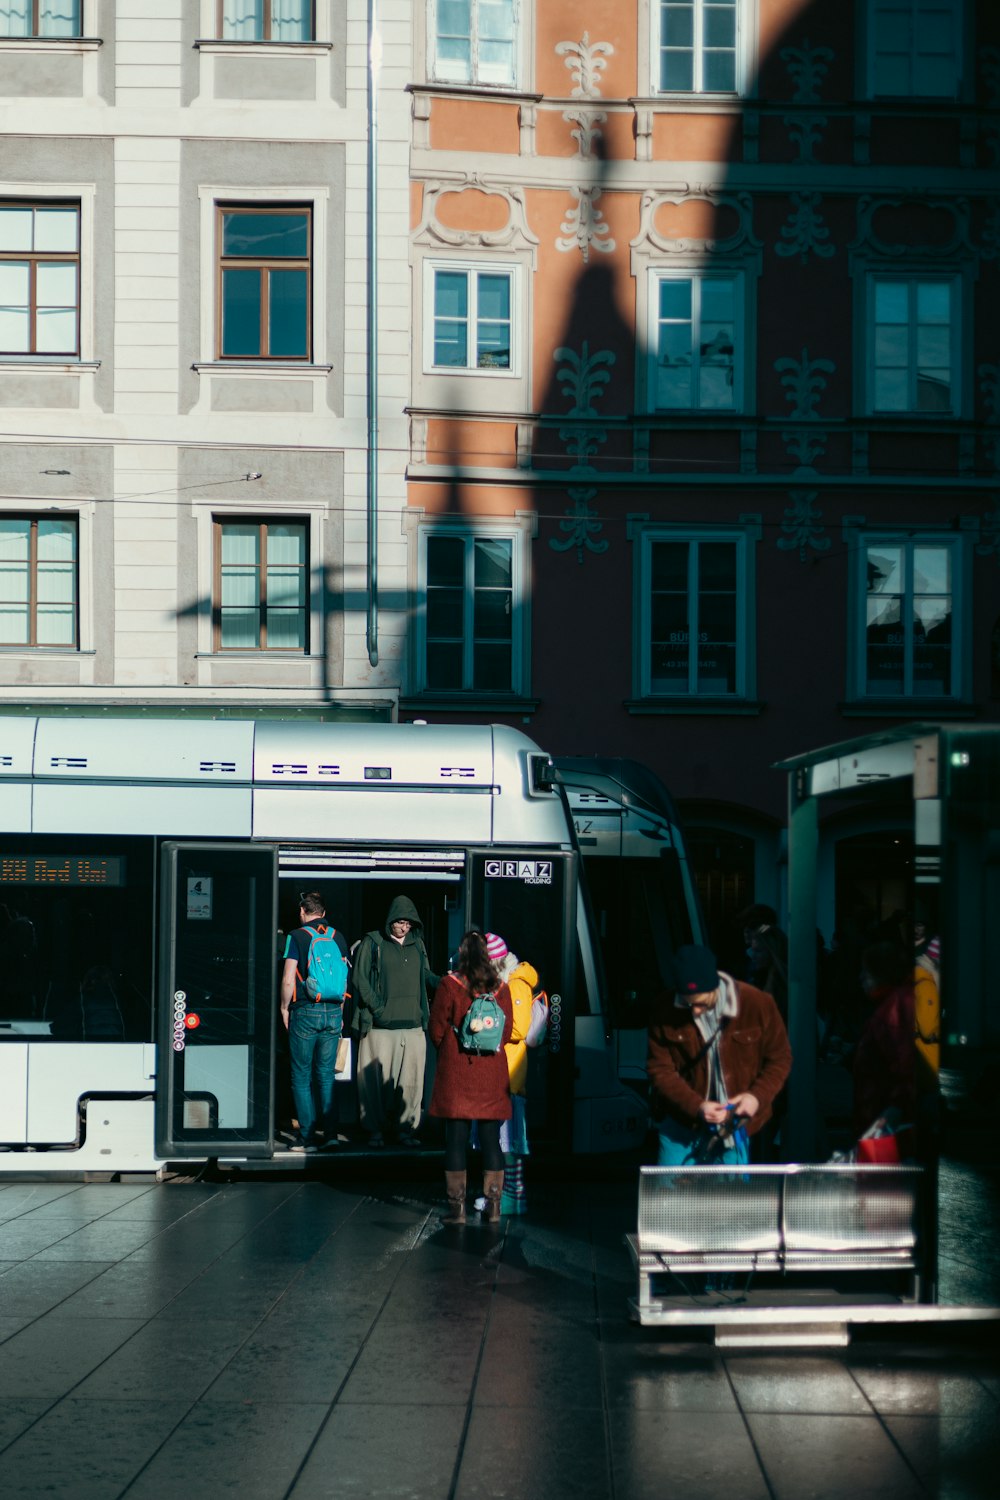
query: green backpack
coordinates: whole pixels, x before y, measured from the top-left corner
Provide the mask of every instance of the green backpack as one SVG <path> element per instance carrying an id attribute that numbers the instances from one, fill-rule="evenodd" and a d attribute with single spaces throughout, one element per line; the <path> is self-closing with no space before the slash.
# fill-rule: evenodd
<path id="1" fill-rule="evenodd" d="M 500 1051 L 506 1019 L 503 1009 L 494 994 L 482 994 L 474 997 L 459 1026 L 454 1028 L 460 1049 L 472 1054 L 485 1055 L 494 1055 Z"/>

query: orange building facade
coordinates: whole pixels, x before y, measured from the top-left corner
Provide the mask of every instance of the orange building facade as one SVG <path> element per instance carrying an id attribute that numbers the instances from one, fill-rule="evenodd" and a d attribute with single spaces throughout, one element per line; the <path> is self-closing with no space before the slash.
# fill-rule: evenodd
<path id="1" fill-rule="evenodd" d="M 520 723 L 551 752 L 631 756 L 650 765 L 680 802 L 716 944 L 731 945 L 734 913 L 753 897 L 781 907 L 785 784 L 776 760 L 910 720 L 1000 718 L 1000 9 L 983 0 L 433 0 L 416 8 L 411 159 L 412 367 L 406 551 L 411 612 L 399 717 Z M 892 811 L 845 815 L 825 830 L 821 891 L 829 931 L 856 896 L 883 910 L 898 898 L 902 821 Z"/>

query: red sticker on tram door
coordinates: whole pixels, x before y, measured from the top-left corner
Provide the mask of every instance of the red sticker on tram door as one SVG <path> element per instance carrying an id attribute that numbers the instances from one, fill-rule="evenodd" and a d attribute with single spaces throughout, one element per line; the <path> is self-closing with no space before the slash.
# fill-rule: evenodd
<path id="1" fill-rule="evenodd" d="M 194 1013 L 187 1013 L 183 1022 L 188 1029 L 196 1029 L 200 1024 L 200 1018 L 198 1014 Z"/>

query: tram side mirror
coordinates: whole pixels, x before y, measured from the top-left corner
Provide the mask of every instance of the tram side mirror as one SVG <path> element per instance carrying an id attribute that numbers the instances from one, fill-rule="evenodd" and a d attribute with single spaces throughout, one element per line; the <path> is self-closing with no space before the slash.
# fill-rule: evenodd
<path id="1" fill-rule="evenodd" d="M 550 794 L 554 793 L 558 779 L 558 773 L 552 760 L 549 756 L 541 754 L 528 755 L 529 793 L 535 795 Z"/>

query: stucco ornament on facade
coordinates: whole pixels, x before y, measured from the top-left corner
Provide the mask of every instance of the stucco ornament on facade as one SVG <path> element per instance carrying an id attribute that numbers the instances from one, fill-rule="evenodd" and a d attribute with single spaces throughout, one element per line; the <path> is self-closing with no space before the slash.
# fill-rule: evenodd
<path id="1" fill-rule="evenodd" d="M 612 44 L 604 42 L 589 43 L 589 33 L 584 32 L 581 42 L 566 41 L 558 43 L 555 48 L 556 53 L 563 56 L 565 64 L 573 73 L 576 80 L 571 97 L 588 100 L 600 97 L 600 74 L 606 66 L 607 58 L 615 53 Z M 582 159 L 590 159 L 603 132 L 601 128 L 607 121 L 606 111 L 582 108 L 575 108 L 563 112 L 562 119 L 573 127 L 571 135 L 577 144 L 577 155 Z"/>
<path id="2" fill-rule="evenodd" d="M 963 254 L 971 256 L 977 252 L 970 240 L 970 208 L 968 199 L 957 197 L 951 200 L 890 197 L 863 195 L 857 202 L 857 236 L 849 247 L 851 252 L 865 252 L 891 259 L 908 259 L 916 254 L 935 259 L 955 259 Z M 911 202 L 917 203 L 922 209 L 947 215 L 951 221 L 951 235 L 932 241 L 901 242 L 882 239 L 876 227 L 877 215 L 886 210 L 897 210 Z"/>
<path id="3" fill-rule="evenodd" d="M 821 523 L 823 512 L 815 503 L 817 491 L 789 491 L 789 506 L 785 508 L 782 530 L 785 534 L 777 539 L 777 547 L 782 550 L 798 550 L 800 563 L 807 560 L 808 548 L 820 552 L 828 550 L 832 543 Z"/>
<path id="4" fill-rule="evenodd" d="M 826 226 L 819 211 L 821 196 L 817 191 L 790 194 L 793 210 L 788 220 L 781 228 L 781 239 L 775 245 L 776 254 L 781 257 L 792 257 L 798 255 L 802 264 L 806 264 L 810 252 L 821 258 L 828 258 L 834 255 L 835 247 L 829 243 L 830 231 Z"/>
<path id="5" fill-rule="evenodd" d="M 560 225 L 563 237 L 556 239 L 556 249 L 566 253 L 578 248 L 585 263 L 589 262 L 591 249 L 606 254 L 616 249 L 616 242 L 610 234 L 610 227 L 604 219 L 602 210 L 597 207 L 597 201 L 601 196 L 601 190 L 596 187 L 582 188 L 572 185 L 570 192 L 575 201 Z"/>
<path id="6" fill-rule="evenodd" d="M 685 187 L 679 192 L 661 192 L 649 190 L 643 193 L 640 205 L 640 223 L 638 233 L 631 243 L 632 254 L 659 255 L 688 255 L 692 254 L 733 255 L 762 249 L 762 243 L 753 233 L 753 198 L 748 192 L 721 193 L 697 184 Z M 736 219 L 736 227 L 731 235 L 724 238 L 675 237 L 662 234 L 656 227 L 656 219 L 661 208 L 667 206 L 681 208 L 699 201 L 709 204 L 713 212 L 713 219 L 718 222 L 721 210 L 731 210 Z"/>
<path id="7" fill-rule="evenodd" d="M 540 241 L 528 226 L 524 191 L 521 187 L 491 184 L 475 172 L 456 180 L 432 180 L 424 184 L 421 220 L 413 235 L 413 243 L 439 248 L 528 250 L 533 254 Z M 438 220 L 437 211 L 440 200 L 444 195 L 459 194 L 468 189 L 504 199 L 508 208 L 508 222 L 496 230 L 464 230 L 445 225 Z"/>
<path id="8" fill-rule="evenodd" d="M 832 49 L 826 46 L 812 47 L 808 39 L 804 39 L 800 47 L 784 47 L 780 53 L 780 58 L 785 64 L 796 86 L 792 98 L 793 103 L 811 105 L 820 103 L 822 82 L 835 55 Z"/>
<path id="9" fill-rule="evenodd" d="M 785 357 L 774 362 L 774 368 L 780 375 L 786 398 L 792 405 L 792 419 L 802 423 L 818 423 L 821 419 L 816 407 L 827 385 L 826 376 L 833 373 L 836 367 L 832 361 L 822 358 L 810 361 L 807 348 L 802 348 L 800 359 Z M 804 477 L 816 473 L 815 461 L 826 452 L 827 433 L 812 426 L 782 432 L 782 439 L 790 456 L 797 461 L 796 477 Z"/>
<path id="10" fill-rule="evenodd" d="M 560 530 L 567 534 L 564 539 L 550 538 L 549 546 L 556 551 L 576 550 L 578 563 L 583 563 L 585 550 L 598 554 L 608 551 L 609 543 L 606 539 L 597 540 L 604 525 L 597 519 L 591 503 L 597 496 L 597 489 L 586 482 L 586 478 L 596 472 L 591 460 L 608 437 L 606 429 L 594 424 L 598 414 L 594 404 L 609 383 L 616 355 L 607 350 L 591 353 L 586 339 L 578 351 L 565 347 L 556 349 L 557 380 L 571 403 L 567 423 L 560 426 L 559 435 L 575 462 L 570 473 L 585 482 L 569 486 L 569 495 L 572 503 L 560 525 Z"/>
<path id="11" fill-rule="evenodd" d="M 808 107 L 796 113 L 784 116 L 783 121 L 798 152 L 797 164 L 813 163 L 815 149 L 820 143 L 828 121 L 826 115 L 810 110 L 808 106 L 820 104 L 822 82 L 835 53 L 827 46 L 813 47 L 804 39 L 800 47 L 784 47 L 779 54 L 796 85 L 791 103 Z"/>
<path id="12" fill-rule="evenodd" d="M 774 362 L 774 368 L 781 376 L 781 383 L 785 390 L 786 398 L 793 406 L 792 417 L 799 421 L 820 421 L 816 407 L 827 384 L 826 376 L 833 373 L 836 367 L 833 361 L 823 358 L 809 360 L 808 351 L 804 346 L 799 360 L 787 356 Z"/>
<path id="13" fill-rule="evenodd" d="M 601 95 L 600 76 L 607 66 L 607 59 L 614 55 L 614 46 L 608 42 L 590 42 L 588 30 L 584 32 L 580 41 L 561 41 L 554 46 L 556 54 L 563 57 L 565 65 L 574 75 L 574 85 L 570 93 L 572 98 L 595 98 Z"/>

